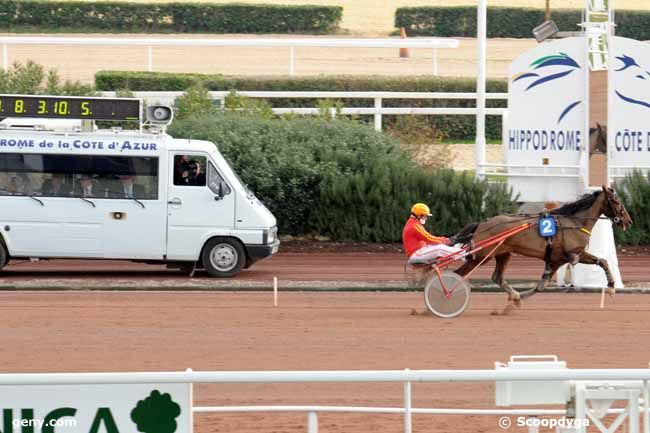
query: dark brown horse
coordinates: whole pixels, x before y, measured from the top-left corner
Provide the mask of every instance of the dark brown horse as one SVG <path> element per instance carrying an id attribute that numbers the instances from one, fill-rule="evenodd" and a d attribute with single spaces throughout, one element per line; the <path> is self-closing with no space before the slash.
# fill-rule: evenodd
<path id="1" fill-rule="evenodd" d="M 580 263 L 600 266 L 606 272 L 608 291 L 614 294 L 614 281 L 606 260 L 595 256 L 585 251 L 589 241 L 592 228 L 602 214 L 624 230 L 632 224 L 632 219 L 612 188 L 603 187 L 602 190 L 587 194 L 550 212 L 556 221 L 557 233 L 550 244 L 546 239 L 540 236 L 538 229 L 538 222 L 540 215 L 499 215 L 479 224 L 469 224 L 455 238 L 462 242 L 476 242 L 523 223 L 534 223 L 533 227 L 509 238 L 493 252 L 497 265 L 491 279 L 509 294 L 508 299 L 519 305 L 521 299 L 543 290 L 558 268 L 567 263 Z M 535 288 L 521 294 L 513 289 L 504 278 L 504 273 L 513 253 L 545 260 L 545 269 L 541 279 Z M 487 248 L 475 255 L 456 271 L 460 275 L 466 275 L 491 252 L 492 248 Z"/>

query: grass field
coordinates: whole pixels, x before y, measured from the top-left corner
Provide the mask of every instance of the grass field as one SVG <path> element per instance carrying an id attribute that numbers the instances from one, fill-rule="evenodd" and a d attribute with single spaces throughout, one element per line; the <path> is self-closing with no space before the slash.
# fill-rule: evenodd
<path id="1" fill-rule="evenodd" d="M 362 35 L 371 35 L 386 34 L 394 30 L 394 13 L 396 8 L 408 6 L 441 6 L 476 5 L 476 0 L 176 0 L 176 2 L 190 1 L 194 2 L 225 3 L 289 4 L 294 5 L 304 4 L 337 5 L 344 7 L 342 29 L 353 34 Z M 545 0 L 489 0 L 489 6 L 500 6 L 537 7 L 544 8 Z M 616 0 L 616 9 L 650 9 L 650 0 Z M 558 8 L 584 8 L 584 0 L 551 0 L 551 6 Z M 165 0 L 130 0 L 129 1 L 146 2 L 157 1 L 161 2 Z"/>

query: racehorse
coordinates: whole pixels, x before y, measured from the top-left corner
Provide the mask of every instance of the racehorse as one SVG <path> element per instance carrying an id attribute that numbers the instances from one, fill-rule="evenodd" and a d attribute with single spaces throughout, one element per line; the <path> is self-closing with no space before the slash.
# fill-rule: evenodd
<path id="1" fill-rule="evenodd" d="M 557 235 L 550 241 L 540 235 L 537 229 L 540 215 L 498 215 L 484 222 L 468 224 L 454 238 L 459 242 L 474 243 L 519 225 L 527 223 L 534 223 L 534 228 L 526 230 L 508 238 L 494 250 L 487 248 L 466 259 L 466 263 L 454 272 L 462 276 L 473 270 L 486 256 L 493 255 L 496 261 L 496 266 L 491 279 L 509 294 L 508 299 L 519 305 L 522 299 L 542 290 L 560 266 L 568 263 L 575 264 L 580 263 L 600 266 L 606 272 L 608 292 L 614 294 L 614 281 L 606 260 L 595 256 L 585 251 L 590 238 L 592 228 L 602 214 L 625 231 L 632 223 L 632 219 L 613 189 L 603 186 L 601 190 L 586 194 L 577 200 L 550 211 L 549 216 L 555 217 L 557 228 Z M 535 289 L 520 293 L 513 289 L 504 278 L 505 271 L 513 253 L 545 260 L 545 270 Z"/>

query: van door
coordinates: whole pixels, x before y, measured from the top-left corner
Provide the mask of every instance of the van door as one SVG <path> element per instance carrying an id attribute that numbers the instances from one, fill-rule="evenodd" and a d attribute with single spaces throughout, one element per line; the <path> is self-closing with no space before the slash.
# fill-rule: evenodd
<path id="1" fill-rule="evenodd" d="M 217 167 L 205 153 L 175 152 L 170 154 L 168 201 L 168 218 L 167 259 L 172 260 L 197 260 L 204 242 L 213 235 L 229 235 L 234 228 L 235 218 L 235 192 L 223 179 Z"/>
<path id="2" fill-rule="evenodd" d="M 164 260 L 166 244 L 166 218 L 167 206 L 164 196 L 164 183 L 159 176 L 159 170 L 166 170 L 167 162 L 156 157 L 134 156 L 108 156 L 106 157 L 97 157 L 96 169 L 104 171 L 100 192 L 102 196 L 96 203 L 102 217 L 103 229 L 103 249 L 105 258 L 139 259 Z"/>

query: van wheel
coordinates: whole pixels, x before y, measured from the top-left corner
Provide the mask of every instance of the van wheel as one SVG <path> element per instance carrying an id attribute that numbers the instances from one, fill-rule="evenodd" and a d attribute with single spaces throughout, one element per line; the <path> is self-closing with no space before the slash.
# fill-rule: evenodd
<path id="1" fill-rule="evenodd" d="M 239 241 L 228 238 L 214 238 L 207 243 L 203 251 L 202 258 L 204 267 L 209 274 L 214 277 L 231 277 L 237 275 L 243 267 L 246 261 L 246 254 L 242 245 Z"/>
<path id="2" fill-rule="evenodd" d="M 0 244 L 0 271 L 8 262 L 8 254 L 6 249 L 3 243 L 1 241 Z"/>

